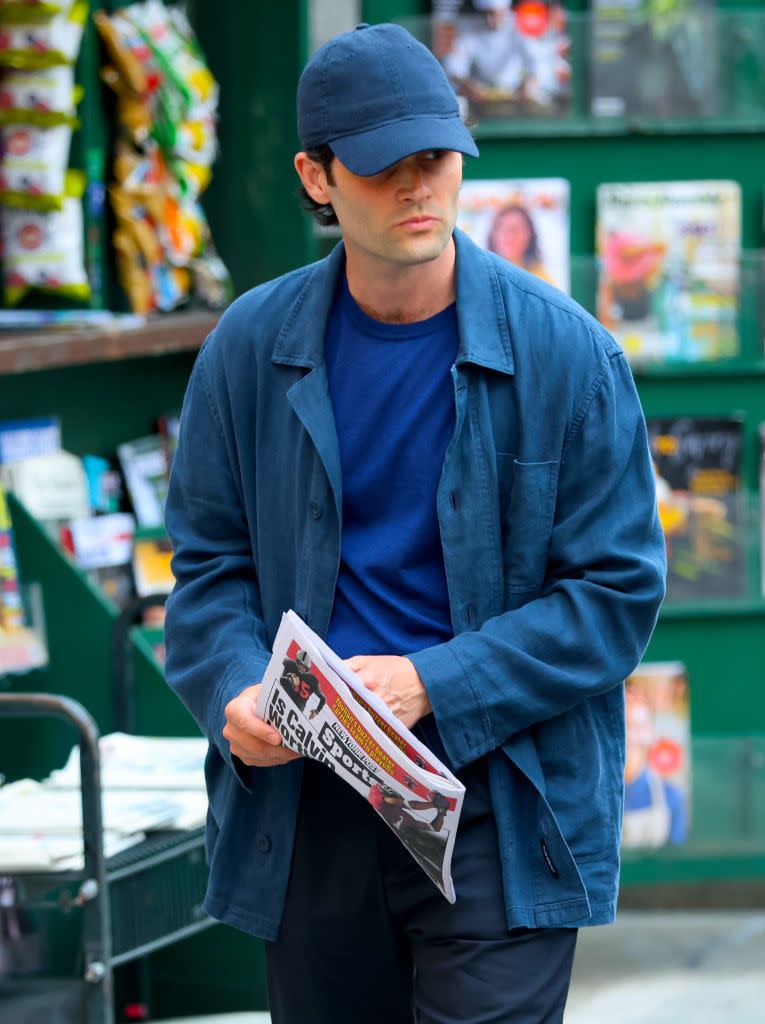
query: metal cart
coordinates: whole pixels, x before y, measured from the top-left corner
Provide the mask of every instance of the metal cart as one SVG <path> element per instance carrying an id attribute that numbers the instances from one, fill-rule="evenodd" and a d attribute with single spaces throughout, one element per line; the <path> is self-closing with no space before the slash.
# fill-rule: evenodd
<path id="1" fill-rule="evenodd" d="M 79 732 L 84 860 L 82 869 L 56 872 L 0 872 L 11 877 L 20 907 L 78 915 L 83 968 L 82 977 L 60 981 L 72 991 L 70 1024 L 114 1024 L 113 969 L 214 924 L 201 908 L 207 881 L 203 830 L 159 832 L 106 861 L 103 848 L 99 733 L 93 718 L 79 703 L 67 697 L 38 693 L 14 694 L 0 693 L 0 715 L 23 717 L 57 716 L 73 724 Z M 15 999 L 13 985 L 3 987 L 0 981 L 0 1024 L 14 1024 L 21 1016 L 3 1010 Z"/>

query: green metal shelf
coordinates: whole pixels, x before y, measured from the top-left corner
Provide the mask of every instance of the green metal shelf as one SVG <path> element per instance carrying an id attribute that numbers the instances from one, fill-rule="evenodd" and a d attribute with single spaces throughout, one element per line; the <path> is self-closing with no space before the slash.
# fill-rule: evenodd
<path id="1" fill-rule="evenodd" d="M 742 599 L 738 598 L 732 598 L 727 600 L 719 599 L 713 601 L 693 603 L 667 603 L 660 610 L 660 620 L 704 619 L 751 617 L 765 616 L 765 599 L 761 598 Z"/>
<path id="2" fill-rule="evenodd" d="M 765 377 L 765 359 L 748 360 L 744 359 L 729 359 L 695 363 L 653 364 L 632 365 L 631 369 L 635 378 L 649 378 L 657 380 L 665 379 L 673 381 L 681 379 L 716 377 L 720 378 Z"/>
<path id="3" fill-rule="evenodd" d="M 544 118 L 488 121 L 476 124 L 471 130 L 476 140 L 511 140 L 515 138 L 573 138 L 584 140 L 589 138 L 669 136 L 684 135 L 710 136 L 747 135 L 765 132 L 765 109 L 760 116 L 743 118 L 725 117 L 686 119 L 643 119 L 627 121 L 594 117 Z"/>

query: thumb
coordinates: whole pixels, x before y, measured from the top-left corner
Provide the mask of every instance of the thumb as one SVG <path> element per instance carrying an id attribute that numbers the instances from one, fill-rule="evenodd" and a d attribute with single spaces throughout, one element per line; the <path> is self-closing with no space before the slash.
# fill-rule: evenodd
<path id="1" fill-rule="evenodd" d="M 345 660 L 344 663 L 354 672 L 361 672 L 367 665 L 369 660 L 369 656 L 357 655 Z"/>

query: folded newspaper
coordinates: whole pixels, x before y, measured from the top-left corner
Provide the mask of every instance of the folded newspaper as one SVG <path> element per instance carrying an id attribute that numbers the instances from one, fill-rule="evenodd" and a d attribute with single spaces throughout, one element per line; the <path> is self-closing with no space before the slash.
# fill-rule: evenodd
<path id="1" fill-rule="evenodd" d="M 328 766 L 367 800 L 451 903 L 456 899 L 451 874 L 451 858 L 465 791 L 461 782 L 395 716 L 292 609 L 283 615 L 258 697 L 256 712 L 279 731 L 287 747 Z"/>

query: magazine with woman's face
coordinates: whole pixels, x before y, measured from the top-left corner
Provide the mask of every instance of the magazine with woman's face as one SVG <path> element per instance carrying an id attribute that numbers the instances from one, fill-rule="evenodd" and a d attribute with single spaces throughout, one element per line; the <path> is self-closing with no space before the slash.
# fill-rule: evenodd
<path id="1" fill-rule="evenodd" d="M 478 244 L 567 293 L 570 289 L 569 233 L 569 182 L 563 179 L 484 179 L 463 182 L 460 195 L 457 224 Z"/>

